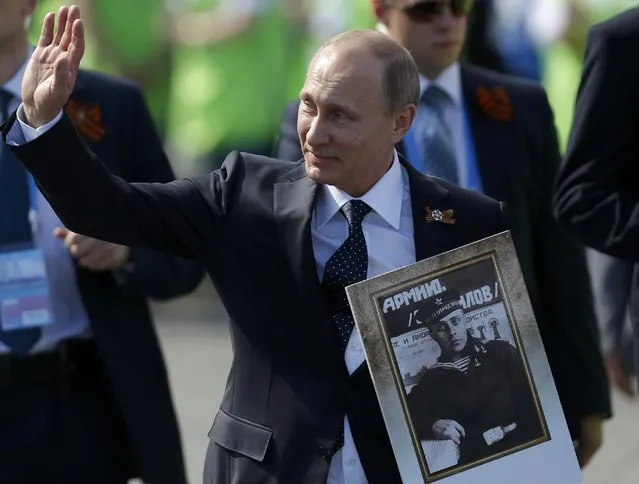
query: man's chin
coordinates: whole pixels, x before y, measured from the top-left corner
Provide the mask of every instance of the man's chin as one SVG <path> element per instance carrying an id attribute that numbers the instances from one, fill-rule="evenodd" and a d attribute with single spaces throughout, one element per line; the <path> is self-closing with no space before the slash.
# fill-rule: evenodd
<path id="1" fill-rule="evenodd" d="M 305 162 L 306 171 L 308 176 L 316 182 L 320 184 L 326 184 L 330 185 L 334 184 L 334 181 L 327 169 L 323 169 Z"/>
<path id="2" fill-rule="evenodd" d="M 459 343 L 455 343 L 453 346 L 453 350 L 455 353 L 459 353 L 463 350 L 466 345 L 466 342 L 461 343 L 461 342 Z"/>

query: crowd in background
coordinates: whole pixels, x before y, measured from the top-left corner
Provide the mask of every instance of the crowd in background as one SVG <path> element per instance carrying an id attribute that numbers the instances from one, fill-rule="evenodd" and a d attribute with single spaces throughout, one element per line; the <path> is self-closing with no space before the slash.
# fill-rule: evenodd
<path id="1" fill-rule="evenodd" d="M 343 31 L 360 28 L 383 30 L 374 7 L 384 3 L 367 0 L 140 0 L 125 3 L 121 0 L 79 0 L 87 41 L 82 67 L 133 80 L 141 89 L 157 132 L 178 178 L 217 170 L 230 152 L 236 150 L 285 159 L 299 158 L 297 133 L 293 133 L 297 112 L 296 105 L 310 59 L 325 40 Z M 476 0 L 470 16 L 462 61 L 540 83 L 544 87 L 552 112 L 561 154 L 566 150 L 590 27 L 636 4 L 628 0 Z M 588 261 L 601 346 L 611 386 L 629 398 L 636 394 L 628 310 L 633 264 L 587 249 Z M 520 213 L 531 216 L 516 227 L 519 249 L 530 252 L 519 258 L 530 268 L 527 283 L 531 293 L 544 293 L 544 300 L 553 302 L 552 277 L 546 277 L 553 262 L 541 255 L 553 253 L 550 231 L 557 229 L 556 222 L 544 219 L 545 200 L 536 206 L 516 195 Z M 563 386 L 568 387 L 565 375 L 591 371 L 590 363 L 570 353 L 588 353 L 588 348 L 570 347 L 557 329 L 555 359 L 572 361 L 576 368 L 565 366 Z M 36 44 L 45 12 L 58 10 L 61 0 L 40 0 L 29 24 L 31 41 Z M 575 415 L 584 410 L 573 422 L 585 434 L 587 417 L 608 418 L 593 404 L 592 413 L 583 402 L 573 402 Z M 555 140 L 549 140 L 543 125 L 544 106 L 539 106 L 541 115 L 530 123 L 539 137 L 557 152 Z M 557 303 L 539 303 L 548 313 L 548 321 L 568 320 Z M 100 110 L 80 113 L 91 118 L 84 132 L 90 139 L 92 130 L 101 130 Z M 522 99 L 521 106 L 535 97 L 513 82 L 513 92 Z M 539 167 L 532 178 L 546 182 L 555 168 Z M 528 187 L 528 181 L 513 177 L 512 186 L 523 193 Z M 582 280 L 571 286 L 564 283 L 565 294 L 580 294 Z M 554 256 L 563 257 L 559 252 L 575 255 L 567 241 Z M 531 162 L 544 161 L 545 147 L 538 148 L 539 160 L 531 155 Z M 575 385 L 590 391 L 590 382 L 575 379 Z M 497 185 L 498 175 L 484 183 Z M 556 336 L 548 329 L 547 337 L 551 340 Z M 138 149 L 133 142 L 131 154 Z M 518 148 L 529 149 L 525 142 Z M 490 116 L 490 106 L 483 111 Z M 565 283 L 570 275 L 562 274 Z"/>

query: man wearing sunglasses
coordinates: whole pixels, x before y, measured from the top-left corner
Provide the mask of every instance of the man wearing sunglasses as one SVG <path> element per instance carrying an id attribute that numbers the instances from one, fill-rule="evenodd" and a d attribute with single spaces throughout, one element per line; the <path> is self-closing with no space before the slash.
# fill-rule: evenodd
<path id="1" fill-rule="evenodd" d="M 379 22 L 379 27 L 412 53 L 420 72 L 421 99 L 412 128 L 397 146 L 399 154 L 418 170 L 453 182 L 505 202 L 509 208 L 512 234 L 563 408 L 582 466 L 588 462 L 602 443 L 602 421 L 611 415 L 609 390 L 600 349 L 586 262 L 582 248 L 570 241 L 553 218 L 551 207 L 553 180 L 561 160 L 552 112 L 543 88 L 531 81 L 507 76 L 460 62 L 473 0 L 422 1 L 408 0 L 371 0 Z M 275 155 L 278 159 L 299 160 L 302 156 L 296 129 L 298 103 L 293 103 L 286 111 Z"/>

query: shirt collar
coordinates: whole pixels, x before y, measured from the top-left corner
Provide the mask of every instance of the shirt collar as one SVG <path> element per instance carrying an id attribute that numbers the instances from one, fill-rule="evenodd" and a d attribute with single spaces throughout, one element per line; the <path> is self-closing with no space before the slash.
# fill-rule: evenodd
<path id="1" fill-rule="evenodd" d="M 428 79 L 420 73 L 420 97 L 424 93 L 427 88 L 432 84 L 436 85 L 446 92 L 453 102 L 454 105 L 458 107 L 461 106 L 462 100 L 461 72 L 459 62 L 456 62 L 444 70 L 438 77 L 433 80 Z"/>
<path id="2" fill-rule="evenodd" d="M 21 99 L 22 93 L 22 82 L 27 65 L 33 51 L 34 50 L 32 46 L 30 46 L 27 56 L 20 67 L 16 72 L 2 87 L 4 89 L 18 99 Z"/>
<path id="3" fill-rule="evenodd" d="M 358 198 L 365 202 L 392 227 L 399 231 L 404 190 L 404 180 L 397 152 L 394 150 L 394 159 L 391 166 L 380 180 L 365 194 Z M 334 186 L 324 185 L 316 206 L 315 213 L 317 228 L 321 229 L 340 210 L 343 205 L 354 198 Z"/>

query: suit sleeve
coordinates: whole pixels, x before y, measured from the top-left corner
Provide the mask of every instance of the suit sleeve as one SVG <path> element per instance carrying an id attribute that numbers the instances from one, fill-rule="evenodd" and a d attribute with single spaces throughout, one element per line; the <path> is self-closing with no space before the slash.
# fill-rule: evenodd
<path id="1" fill-rule="evenodd" d="M 274 149 L 274 158 L 289 161 L 299 161 L 303 156 L 297 130 L 297 121 L 299 101 L 292 103 L 286 107 L 280 128 L 279 138 Z"/>
<path id="2" fill-rule="evenodd" d="M 555 214 L 562 223 L 587 245 L 616 257 L 639 262 L 639 177 L 637 166 L 639 158 L 639 145 L 636 140 L 639 123 L 636 107 L 639 103 L 635 86 L 638 81 L 631 51 L 624 53 L 627 43 L 618 42 L 604 35 L 605 30 L 598 29 L 590 31 L 582 76 L 578 92 L 573 124 L 564 162 L 557 179 L 554 202 Z"/>
<path id="3" fill-rule="evenodd" d="M 201 259 L 215 247 L 216 234 L 223 230 L 229 204 L 227 199 L 232 196 L 234 181 L 241 177 L 237 172 L 241 170 L 238 153 L 230 154 L 222 169 L 205 176 L 166 183 L 130 183 L 110 173 L 90 150 L 65 114 L 59 122 L 48 131 L 31 142 L 18 146 L 11 146 L 12 150 L 34 177 L 40 190 L 66 227 L 75 232 L 99 239 L 135 248 L 148 248 L 188 258 Z M 16 120 L 15 112 L 5 125 L 3 131 L 4 139 Z"/>
<path id="4" fill-rule="evenodd" d="M 533 156 L 531 170 L 537 194 L 533 244 L 540 290 L 543 294 L 541 301 L 543 313 L 548 322 L 542 330 L 542 334 L 560 398 L 573 436 L 578 436 L 580 419 L 589 414 L 611 415 L 610 397 L 605 369 L 601 355 L 597 322 L 594 311 L 592 293 L 584 248 L 571 239 L 552 215 L 552 190 L 560 160 L 560 155 L 553 114 L 544 91 L 538 90 L 537 98 L 533 100 L 541 117 L 536 124 L 542 129 L 542 138 L 535 142 L 531 139 Z"/>
<path id="5" fill-rule="evenodd" d="M 606 352 L 619 349 L 622 345 L 627 313 L 629 306 L 634 267 L 633 263 L 615 258 L 591 249 L 588 253 L 588 262 L 591 275 L 595 308 L 602 334 L 602 346 Z"/>
<path id="6" fill-rule="evenodd" d="M 184 258 L 147 248 L 133 247 L 130 262 L 122 269 L 115 272 L 116 279 L 119 283 L 121 290 L 126 294 L 163 300 L 187 294 L 194 290 L 203 278 L 204 271 L 200 261 Z M 173 181 L 175 177 L 140 90 L 136 88 L 130 88 L 131 95 L 127 103 L 128 110 L 129 134 L 125 152 L 127 156 L 123 163 L 127 181 L 167 183 Z"/>

